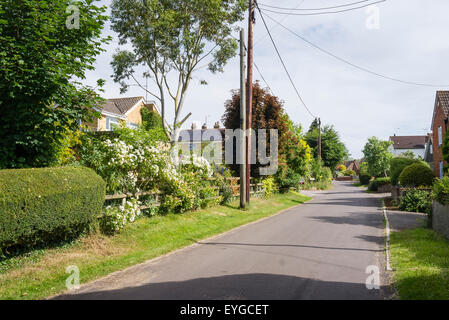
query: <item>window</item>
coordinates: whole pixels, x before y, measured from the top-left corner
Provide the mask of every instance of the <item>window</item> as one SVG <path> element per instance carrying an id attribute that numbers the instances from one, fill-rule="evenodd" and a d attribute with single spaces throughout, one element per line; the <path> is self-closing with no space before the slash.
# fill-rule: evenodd
<path id="1" fill-rule="evenodd" d="M 438 140 L 439 146 L 442 146 L 443 142 L 443 136 L 442 129 L 441 125 L 438 129 Z"/>
<path id="2" fill-rule="evenodd" d="M 107 117 L 106 120 L 106 130 L 108 131 L 112 131 L 119 126 L 119 119 L 110 117 Z"/>
<path id="3" fill-rule="evenodd" d="M 131 129 L 136 129 L 138 128 L 138 124 L 133 123 L 131 122 L 127 122 L 127 127 Z"/>
<path id="4" fill-rule="evenodd" d="M 443 178 L 444 174 L 444 166 L 443 162 L 440 162 L 439 165 L 440 174 L 440 178 Z"/>

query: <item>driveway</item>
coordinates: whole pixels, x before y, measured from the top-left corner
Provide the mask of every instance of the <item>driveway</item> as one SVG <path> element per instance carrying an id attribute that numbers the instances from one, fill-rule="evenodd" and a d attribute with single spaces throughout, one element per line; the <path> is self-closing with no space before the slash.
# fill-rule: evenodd
<path id="1" fill-rule="evenodd" d="M 332 190 L 324 192 L 312 192 L 313 200 L 273 217 L 247 226 L 169 255 L 125 270 L 84 286 L 80 290 L 55 298 L 60 299 L 184 299 L 191 300 L 216 299 L 384 299 L 388 291 L 382 282 L 380 290 L 368 290 L 365 284 L 368 277 L 366 270 L 369 266 L 378 266 L 383 280 L 384 260 L 384 227 L 379 205 L 379 195 L 369 194 L 347 182 L 337 182 Z"/>

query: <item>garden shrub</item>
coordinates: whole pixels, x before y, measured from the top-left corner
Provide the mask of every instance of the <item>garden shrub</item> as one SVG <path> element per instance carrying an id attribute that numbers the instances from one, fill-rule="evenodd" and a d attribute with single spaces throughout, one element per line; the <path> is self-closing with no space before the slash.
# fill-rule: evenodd
<path id="1" fill-rule="evenodd" d="M 411 165 L 418 162 L 417 161 L 417 160 L 412 159 L 403 157 L 395 157 L 397 158 L 393 158 L 390 162 L 390 169 L 391 181 L 392 185 L 398 185 L 399 183 L 399 178 L 402 172 L 406 167 Z"/>
<path id="2" fill-rule="evenodd" d="M 368 166 L 366 162 L 363 162 L 360 167 L 360 171 L 359 178 L 361 185 L 367 185 L 370 183 L 371 177 L 368 172 Z"/>
<path id="3" fill-rule="evenodd" d="M 347 170 L 343 172 L 344 176 L 356 176 L 356 172 L 353 170 Z"/>
<path id="4" fill-rule="evenodd" d="M 377 178 L 373 180 L 369 183 L 368 190 L 370 191 L 377 192 L 380 187 L 391 184 L 391 178 L 389 177 L 385 177 L 383 178 Z"/>
<path id="5" fill-rule="evenodd" d="M 26 247 L 55 241 L 71 239 L 86 231 L 96 219 L 100 213 L 105 199 L 105 182 L 90 169 L 82 167 L 63 167 L 55 168 L 8 170 L 0 170 L 0 250 L 13 246 L 21 246 Z"/>
<path id="6" fill-rule="evenodd" d="M 432 186 L 434 181 L 435 177 L 433 172 L 428 165 L 421 163 L 423 162 L 419 162 L 408 166 L 403 170 L 399 177 L 399 181 L 402 186 L 409 187 Z"/>
<path id="7" fill-rule="evenodd" d="M 100 229 L 103 234 L 112 235 L 121 230 L 126 226 L 126 224 L 134 222 L 141 214 L 139 201 L 136 199 L 131 199 L 126 201 L 124 205 L 116 206 L 109 206 L 105 208 L 103 213 L 99 220 Z"/>
<path id="8" fill-rule="evenodd" d="M 399 207 L 400 210 L 410 212 L 417 212 L 426 213 L 430 215 L 432 212 L 432 203 L 431 194 L 428 190 L 412 189 L 405 194 L 401 199 Z"/>
<path id="9" fill-rule="evenodd" d="M 449 177 L 447 176 L 446 176 L 442 178 L 444 179 L 436 179 L 434 184 L 433 187 L 433 194 L 432 192 L 433 199 L 443 205 L 449 205 Z"/>
<path id="10" fill-rule="evenodd" d="M 272 195 L 277 189 L 276 183 L 273 177 L 268 177 L 262 180 L 262 181 L 264 192 L 264 196 L 267 197 Z"/>

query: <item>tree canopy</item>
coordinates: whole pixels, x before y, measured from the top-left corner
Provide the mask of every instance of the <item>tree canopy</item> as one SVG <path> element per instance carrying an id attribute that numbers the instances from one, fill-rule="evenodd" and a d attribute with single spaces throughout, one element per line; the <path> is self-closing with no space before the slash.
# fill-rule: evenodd
<path id="1" fill-rule="evenodd" d="M 96 55 L 100 53 L 102 44 L 109 39 L 101 38 L 102 28 L 107 18 L 104 14 L 106 9 L 95 6 L 92 0 L 71 1 L 64 0 L 41 1 L 37 0 L 25 0 L 21 1 L 0 1 L 0 108 L 2 112 L 0 119 L 0 168 L 35 167 L 51 165 L 55 163 L 61 147 L 61 141 L 67 133 L 78 128 L 78 121 L 87 120 L 94 115 L 91 108 L 99 103 L 99 98 L 93 90 L 74 81 L 74 78 L 84 79 L 85 71 L 91 69 Z M 73 16 L 80 21 L 72 22 L 71 15 L 79 9 L 79 16 Z"/>
<path id="2" fill-rule="evenodd" d="M 322 128 L 321 141 L 322 139 L 322 159 L 324 166 L 331 168 L 333 170 L 349 155 L 346 147 L 344 143 L 342 142 L 339 134 L 333 126 L 327 125 Z M 319 133 L 318 124 L 316 120 L 310 125 L 309 131 L 305 134 L 305 139 L 308 145 L 312 148 L 315 159 L 318 157 L 318 137 Z"/>
<path id="3" fill-rule="evenodd" d="M 120 46 L 129 42 L 132 46 L 133 52 L 122 50 L 117 52 L 112 63 L 114 71 L 114 80 L 121 84 L 123 92 L 127 90 L 131 83 L 136 84 L 158 100 L 161 104 L 162 122 L 166 130 L 172 131 L 178 127 L 187 91 L 191 82 L 194 71 L 208 59 L 209 70 L 213 72 L 222 72 L 227 61 L 235 55 L 238 47 L 236 40 L 232 37 L 233 25 L 238 21 L 242 20 L 246 4 L 246 0 L 194 0 L 190 1 L 180 0 L 154 0 L 150 1 L 138 0 L 114 0 L 112 4 L 112 28 L 119 34 Z M 167 129 L 165 119 L 167 102 L 165 96 L 171 97 L 175 114 L 172 127 Z M 155 90 L 151 88 L 147 89 L 142 83 L 145 78 L 151 78 L 156 86 Z M 134 70 L 140 66 L 145 67 L 145 71 L 139 75 Z M 175 73 L 172 78 L 168 77 L 171 71 Z"/>
<path id="4" fill-rule="evenodd" d="M 390 171 L 390 161 L 394 156 L 389 152 L 389 148 L 392 144 L 392 141 L 383 141 L 376 137 L 369 138 L 363 150 L 366 161 L 368 165 L 368 171 L 370 175 L 377 177 L 384 176 L 388 176 L 388 172 Z"/>

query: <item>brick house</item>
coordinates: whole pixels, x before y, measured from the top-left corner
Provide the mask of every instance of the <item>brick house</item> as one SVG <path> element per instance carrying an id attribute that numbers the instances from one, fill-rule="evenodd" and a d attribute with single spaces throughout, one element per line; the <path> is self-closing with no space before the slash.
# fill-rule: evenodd
<path id="1" fill-rule="evenodd" d="M 433 152 L 434 170 L 435 176 L 439 177 L 443 177 L 444 173 L 444 166 L 447 164 L 443 161 L 442 148 L 443 141 L 448 129 L 449 105 L 449 91 L 437 91 L 433 115 L 432 120 L 432 127 L 433 133 L 432 137 L 433 145 Z"/>
<path id="2" fill-rule="evenodd" d="M 124 121 L 129 128 L 135 128 L 142 123 L 141 109 L 146 108 L 151 111 L 154 111 L 160 114 L 159 110 L 154 102 L 146 102 L 144 97 L 131 97 L 127 98 L 108 99 L 101 107 L 95 110 L 101 113 L 101 119 L 96 119 L 91 123 L 86 123 L 87 127 L 92 131 L 112 131 L 115 126 L 118 126 L 121 121 Z"/>

